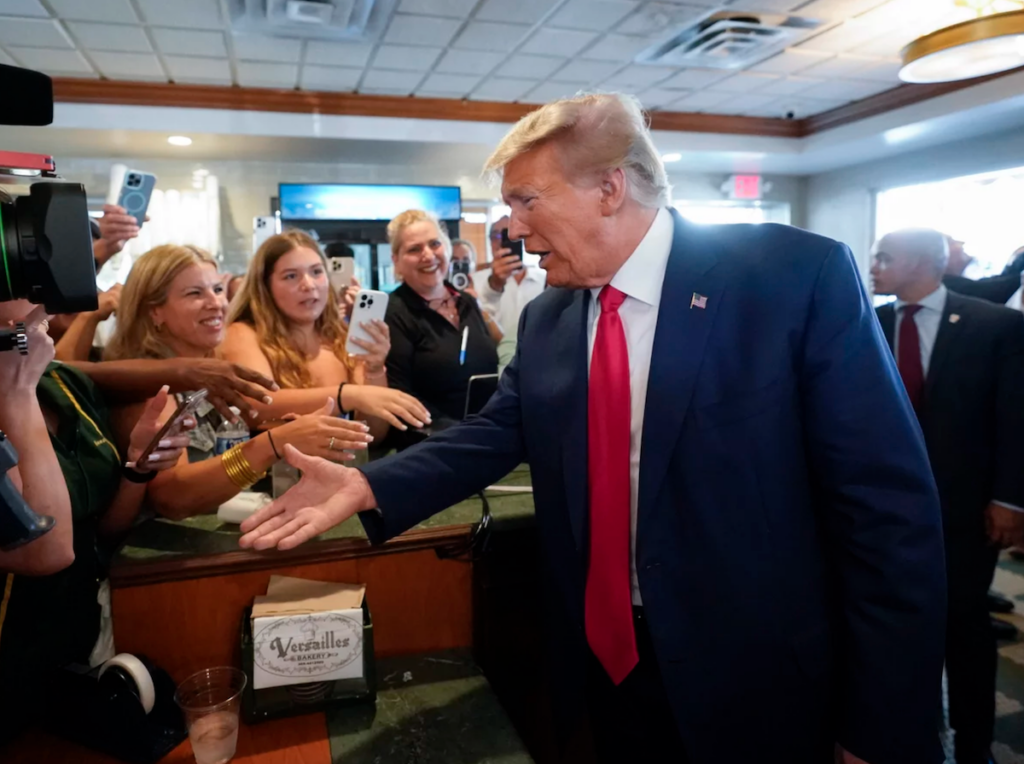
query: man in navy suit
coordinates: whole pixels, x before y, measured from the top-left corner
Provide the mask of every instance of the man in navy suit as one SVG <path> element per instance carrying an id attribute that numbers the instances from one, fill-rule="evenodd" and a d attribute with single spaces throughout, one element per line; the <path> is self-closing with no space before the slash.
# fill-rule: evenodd
<path id="1" fill-rule="evenodd" d="M 635 98 L 592 94 L 550 104 L 522 118 L 491 156 L 487 169 L 502 172 L 502 193 L 511 210 L 510 235 L 541 256 L 550 287 L 521 316 L 517 353 L 483 413 L 398 456 L 352 470 L 288 450 L 287 460 L 304 471 L 298 486 L 243 524 L 243 547 L 290 549 L 358 512 L 372 541 L 380 543 L 495 482 L 524 460 L 529 462 L 549 592 L 549 619 L 560 711 L 588 711 L 599 757 L 607 761 L 740 762 L 915 764 L 941 761 L 937 728 L 946 608 L 940 511 L 922 437 L 847 247 L 837 242 L 784 226 L 695 226 L 670 211 L 668 180 Z"/>

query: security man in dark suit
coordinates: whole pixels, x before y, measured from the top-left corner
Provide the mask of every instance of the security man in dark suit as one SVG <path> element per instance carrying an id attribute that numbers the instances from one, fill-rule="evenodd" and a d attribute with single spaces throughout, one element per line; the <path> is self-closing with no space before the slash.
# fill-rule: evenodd
<path id="1" fill-rule="evenodd" d="M 957 764 L 986 764 L 990 761 L 995 705 L 996 648 L 987 609 L 987 594 L 1000 548 L 1019 542 L 1024 530 L 1024 336 L 1024 317 L 1020 312 L 947 290 L 942 281 L 948 255 L 947 240 L 935 230 L 911 229 L 887 235 L 877 243 L 871 271 L 875 294 L 896 295 L 896 301 L 876 310 L 923 431 L 942 504 L 947 563 L 948 605 L 946 668 L 948 679 L 950 723 L 954 730 Z"/>
<path id="2" fill-rule="evenodd" d="M 964 252 L 963 242 L 947 238 L 947 243 L 950 249 L 950 258 L 942 282 L 948 289 L 960 294 L 978 298 L 1004 306 L 1021 285 L 1021 275 L 1024 270 L 1024 247 L 1018 248 L 1011 257 L 1010 261 L 999 275 L 974 279 L 966 278 L 961 274 L 974 258 Z"/>

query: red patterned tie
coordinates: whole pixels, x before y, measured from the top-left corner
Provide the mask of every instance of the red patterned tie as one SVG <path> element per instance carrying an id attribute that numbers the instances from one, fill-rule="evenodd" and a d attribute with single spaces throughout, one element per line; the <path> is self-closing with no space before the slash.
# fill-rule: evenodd
<path id="1" fill-rule="evenodd" d="M 898 367 L 910 400 L 915 411 L 920 411 L 924 390 L 924 375 L 921 356 L 919 335 L 914 316 L 923 306 L 912 304 L 907 304 L 902 309 L 902 319 L 900 323 L 898 347 Z"/>
<path id="2" fill-rule="evenodd" d="M 628 352 L 622 321 L 617 312 L 627 295 L 609 285 L 602 289 L 599 299 L 601 308 L 591 360 L 588 395 L 589 559 L 585 599 L 585 620 L 588 643 L 614 684 L 618 685 L 639 662 L 633 625 L 630 577 L 630 389 Z"/>

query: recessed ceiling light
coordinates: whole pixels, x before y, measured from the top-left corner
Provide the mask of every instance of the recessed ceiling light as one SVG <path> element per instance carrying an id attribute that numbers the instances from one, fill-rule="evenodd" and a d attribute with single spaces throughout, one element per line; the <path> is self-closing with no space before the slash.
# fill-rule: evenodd
<path id="1" fill-rule="evenodd" d="M 171 136 L 167 139 L 169 144 L 183 147 L 188 146 L 192 144 L 192 139 L 186 136 L 174 135 L 176 136 Z"/>
<path id="2" fill-rule="evenodd" d="M 661 156 L 662 161 L 666 163 L 670 163 L 680 161 L 682 157 L 681 153 L 668 153 Z"/>

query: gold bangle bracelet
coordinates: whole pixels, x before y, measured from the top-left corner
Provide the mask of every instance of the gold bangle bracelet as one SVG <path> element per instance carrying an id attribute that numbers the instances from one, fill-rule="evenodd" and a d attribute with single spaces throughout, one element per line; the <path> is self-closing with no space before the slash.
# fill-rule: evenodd
<path id="1" fill-rule="evenodd" d="M 242 490 L 247 489 L 267 474 L 265 470 L 262 474 L 257 474 L 241 450 L 241 444 L 237 444 L 222 455 L 222 463 L 229 478 Z"/>

